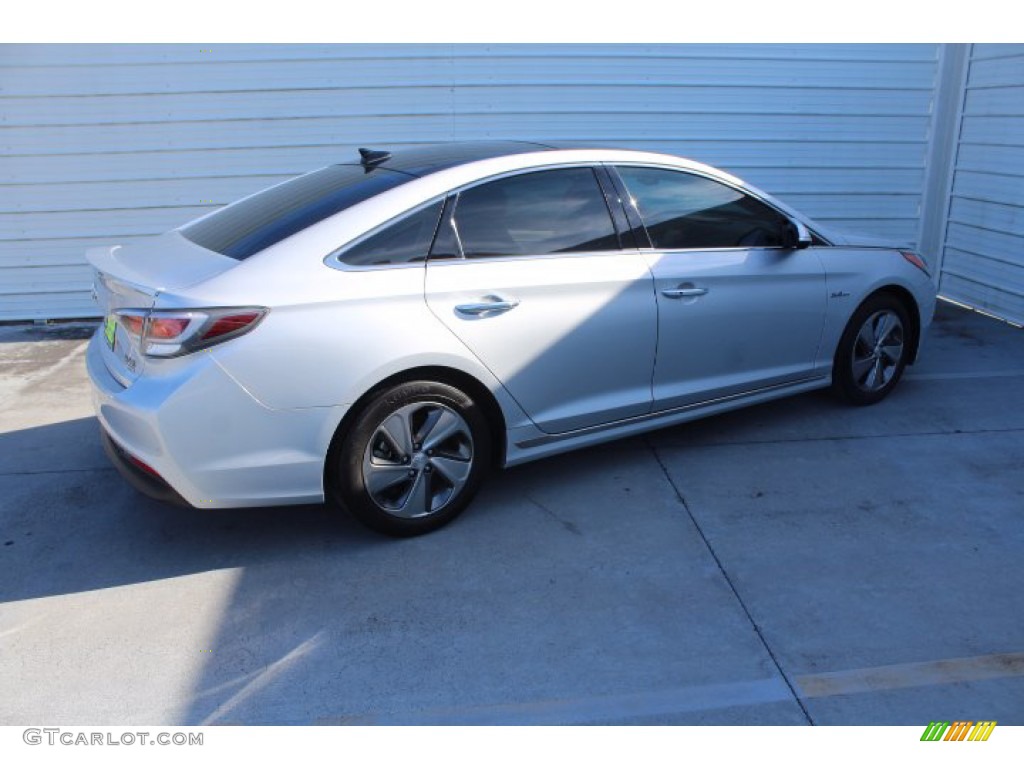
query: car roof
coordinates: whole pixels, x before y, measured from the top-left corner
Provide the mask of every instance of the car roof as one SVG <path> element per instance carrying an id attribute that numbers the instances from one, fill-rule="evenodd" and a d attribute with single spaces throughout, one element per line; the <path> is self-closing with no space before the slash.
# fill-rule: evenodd
<path id="1" fill-rule="evenodd" d="M 495 140 L 491 141 L 459 141 L 413 145 L 391 150 L 386 147 L 374 148 L 360 148 L 357 155 L 349 161 L 337 162 L 334 166 L 347 166 L 362 167 L 368 175 L 379 169 L 417 179 L 477 164 L 491 166 L 490 161 L 510 160 L 521 155 L 534 155 L 533 161 L 550 154 L 550 164 L 566 161 L 577 162 L 621 162 L 666 163 L 672 166 L 705 173 L 738 186 L 747 186 L 740 180 L 723 171 L 683 157 L 601 144 L 558 141 L 541 142 L 529 141 Z"/>
<path id="2" fill-rule="evenodd" d="M 354 156 L 351 162 L 338 163 L 345 165 L 365 165 L 368 173 L 377 167 L 413 176 L 420 177 L 465 164 L 494 158 L 557 149 L 553 145 L 524 141 L 464 141 L 420 145 L 390 150 L 385 147 L 362 150 L 371 153 L 371 159 L 364 161 Z M 375 153 L 386 159 L 372 159 Z"/>

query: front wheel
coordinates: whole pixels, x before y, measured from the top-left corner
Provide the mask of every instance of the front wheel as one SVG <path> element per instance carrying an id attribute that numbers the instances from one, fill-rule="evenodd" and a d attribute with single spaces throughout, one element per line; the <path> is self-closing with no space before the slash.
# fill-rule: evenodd
<path id="1" fill-rule="evenodd" d="M 901 301 L 889 295 L 883 294 L 867 299 L 853 315 L 839 343 L 834 364 L 833 377 L 835 390 L 848 401 L 857 405 L 870 405 L 878 402 L 888 395 L 897 384 L 906 366 L 910 351 L 910 326 L 907 310 Z"/>
<path id="2" fill-rule="evenodd" d="M 328 480 L 337 500 L 368 527 L 392 536 L 413 536 L 433 531 L 451 521 L 467 507 L 478 489 L 490 462 L 491 442 L 487 422 L 479 406 L 464 392 L 441 382 L 417 381 L 394 386 L 375 394 L 359 413 L 342 439 Z"/>

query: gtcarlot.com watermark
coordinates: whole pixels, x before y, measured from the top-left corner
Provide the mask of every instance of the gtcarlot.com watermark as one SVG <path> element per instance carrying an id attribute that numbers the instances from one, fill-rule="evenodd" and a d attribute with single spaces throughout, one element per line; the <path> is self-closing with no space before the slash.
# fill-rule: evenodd
<path id="1" fill-rule="evenodd" d="M 22 735 L 23 740 L 27 745 L 106 746 L 203 746 L 204 733 L 127 731 L 118 733 L 68 730 L 57 728 L 27 728 Z"/>

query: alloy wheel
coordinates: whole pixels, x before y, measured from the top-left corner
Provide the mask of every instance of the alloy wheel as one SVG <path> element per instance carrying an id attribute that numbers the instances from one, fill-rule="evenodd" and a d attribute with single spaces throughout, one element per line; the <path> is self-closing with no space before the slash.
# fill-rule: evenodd
<path id="1" fill-rule="evenodd" d="M 893 310 L 883 309 L 871 314 L 860 328 L 855 339 L 852 351 L 851 370 L 855 384 L 860 390 L 870 393 L 877 392 L 887 386 L 896 374 L 904 355 L 904 328 L 899 316 Z"/>
<path id="2" fill-rule="evenodd" d="M 362 479 L 367 492 L 377 506 L 392 515 L 404 518 L 416 518 L 440 512 L 461 491 L 470 477 L 474 455 L 471 430 L 465 419 L 452 408 L 437 402 L 416 402 L 395 410 L 376 427 L 364 453 L 362 464 Z"/>

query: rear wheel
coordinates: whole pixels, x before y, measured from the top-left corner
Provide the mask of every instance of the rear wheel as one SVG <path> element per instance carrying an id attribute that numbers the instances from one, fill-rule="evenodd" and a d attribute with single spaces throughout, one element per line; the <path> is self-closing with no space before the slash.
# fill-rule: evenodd
<path id="1" fill-rule="evenodd" d="M 891 295 L 880 294 L 869 299 L 854 313 L 839 343 L 834 364 L 833 378 L 836 391 L 848 401 L 857 405 L 868 405 L 878 402 L 888 395 L 897 384 L 906 366 L 910 350 L 910 326 L 907 310 L 903 303 Z"/>
<path id="2" fill-rule="evenodd" d="M 490 461 L 491 443 L 487 422 L 479 406 L 466 393 L 441 382 L 417 381 L 391 387 L 376 394 L 362 409 L 342 439 L 334 461 L 333 475 L 328 478 L 338 501 L 367 526 L 388 535 L 409 536 L 431 532 L 451 521 L 466 508 L 479 488 Z"/>

